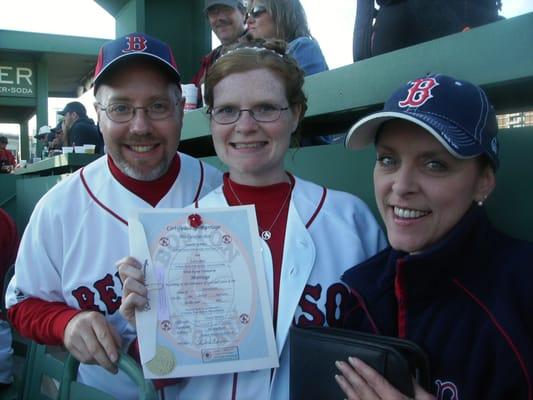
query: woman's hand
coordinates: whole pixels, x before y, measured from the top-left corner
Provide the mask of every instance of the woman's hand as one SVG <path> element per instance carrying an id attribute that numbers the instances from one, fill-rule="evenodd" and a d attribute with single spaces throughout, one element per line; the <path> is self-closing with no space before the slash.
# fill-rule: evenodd
<path id="1" fill-rule="evenodd" d="M 120 308 L 120 312 L 128 321 L 132 326 L 135 326 L 135 309 L 143 309 L 146 305 L 148 301 L 147 296 L 147 290 L 144 281 L 144 275 L 141 263 L 132 257 L 127 257 L 120 260 L 116 263 L 120 278 L 123 284 L 123 296 Z"/>
<path id="2" fill-rule="evenodd" d="M 408 400 L 410 399 L 396 389 L 381 375 L 372 368 L 357 358 L 353 357 L 349 357 L 348 362 L 341 361 L 337 361 L 336 366 L 342 374 L 334 377 L 341 388 L 346 395 L 348 400 Z M 414 381 L 415 396 L 414 399 L 419 400 L 433 400 L 436 398 L 425 391 Z"/>

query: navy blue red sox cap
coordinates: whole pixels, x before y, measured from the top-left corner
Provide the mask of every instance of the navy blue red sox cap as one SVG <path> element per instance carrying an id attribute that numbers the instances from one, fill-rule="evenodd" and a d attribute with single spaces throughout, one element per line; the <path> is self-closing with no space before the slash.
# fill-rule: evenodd
<path id="1" fill-rule="evenodd" d="M 392 94 L 385 104 L 383 110 L 366 116 L 353 125 L 345 139 L 345 146 L 349 149 L 359 149 L 375 141 L 375 137 L 384 122 L 394 119 L 401 119 L 409 121 L 423 128 L 433 135 L 453 156 L 462 159 L 474 158 L 480 155 L 486 155 L 496 171 L 499 165 L 499 154 L 497 134 L 498 128 L 495 112 L 484 91 L 479 87 L 469 82 L 440 74 L 431 74 L 426 76 L 410 81 Z"/>
<path id="2" fill-rule="evenodd" d="M 175 79 L 178 86 L 180 82 L 180 76 L 172 50 L 166 43 L 158 39 L 142 33 L 131 33 L 106 43 L 100 48 L 97 63 L 95 68 L 94 81 L 95 91 L 103 78 L 111 69 L 120 63 L 127 60 L 131 61 L 135 57 L 142 57 L 152 61 L 161 65 L 168 70 L 171 77 Z"/>

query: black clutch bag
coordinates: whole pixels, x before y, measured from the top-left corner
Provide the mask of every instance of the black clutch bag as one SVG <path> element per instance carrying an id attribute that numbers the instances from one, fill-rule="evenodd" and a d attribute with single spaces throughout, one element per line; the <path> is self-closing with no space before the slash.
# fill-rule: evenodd
<path id="1" fill-rule="evenodd" d="M 414 397 L 414 389 L 412 383 L 413 376 L 423 388 L 429 391 L 430 383 L 429 362 L 427 356 L 419 346 L 408 340 L 341 329 L 322 327 L 303 328 L 291 327 L 290 336 L 290 400 L 315 399 L 344 399 L 346 396 L 336 382 L 334 376 L 341 373 L 334 364 L 337 360 L 347 361 L 349 356 L 355 356 L 369 365 L 387 379 L 387 381 L 408 397 Z"/>

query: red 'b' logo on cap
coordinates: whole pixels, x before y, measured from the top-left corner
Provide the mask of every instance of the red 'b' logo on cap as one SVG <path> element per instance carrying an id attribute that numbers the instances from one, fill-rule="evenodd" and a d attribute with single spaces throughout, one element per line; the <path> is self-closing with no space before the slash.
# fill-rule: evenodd
<path id="1" fill-rule="evenodd" d="M 426 101 L 433 97 L 431 92 L 433 88 L 440 84 L 434 78 L 422 78 L 411 82 L 412 85 L 408 92 L 407 98 L 399 102 L 398 105 L 403 108 L 406 107 L 419 107 L 423 105 Z"/>
<path id="2" fill-rule="evenodd" d="M 123 53 L 132 52 L 142 51 L 146 50 L 147 46 L 146 45 L 147 41 L 144 37 L 140 36 L 127 36 L 126 39 L 127 48 L 122 50 Z"/>

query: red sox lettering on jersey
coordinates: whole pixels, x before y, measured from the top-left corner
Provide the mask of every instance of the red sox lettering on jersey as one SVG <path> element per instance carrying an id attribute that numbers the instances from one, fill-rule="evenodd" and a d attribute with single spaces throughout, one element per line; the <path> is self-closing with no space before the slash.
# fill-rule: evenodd
<path id="1" fill-rule="evenodd" d="M 97 311 L 108 315 L 112 315 L 119 309 L 121 301 L 121 296 L 118 295 L 115 289 L 115 281 L 112 275 L 108 273 L 105 277 L 95 282 L 92 289 L 86 286 L 81 286 L 71 292 L 76 299 L 81 310 L 88 311 Z M 105 309 L 103 309 L 98 305 L 96 296 L 97 294 Z M 118 272 L 114 274 L 120 283 Z"/>
<path id="2" fill-rule="evenodd" d="M 299 304 L 302 313 L 296 313 L 294 323 L 302 327 L 327 325 L 333 327 L 341 326 L 347 312 L 352 309 L 357 303 L 345 285 L 341 283 L 335 283 L 326 288 L 326 295 L 324 307 L 325 311 L 325 316 L 319 304 L 323 293 L 323 288 L 321 284 L 311 285 L 307 284 L 302 294 Z"/>
<path id="3" fill-rule="evenodd" d="M 140 36 L 128 36 L 126 37 L 127 41 L 127 48 L 122 50 L 123 53 L 133 52 L 138 51 L 142 51 L 146 50 L 147 46 L 146 45 L 147 41 L 144 37 Z"/>
<path id="4" fill-rule="evenodd" d="M 410 82 L 412 85 L 408 92 L 407 98 L 399 102 L 398 105 L 403 108 L 410 107 L 420 107 L 426 102 L 433 97 L 432 92 L 433 88 L 440 84 L 434 78 L 423 78 Z"/>

